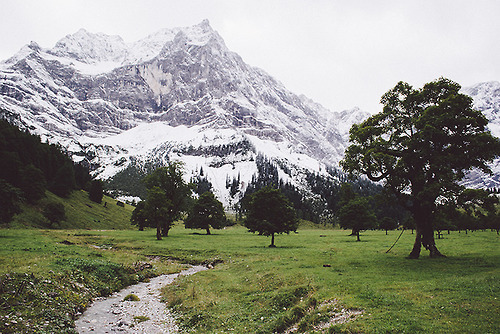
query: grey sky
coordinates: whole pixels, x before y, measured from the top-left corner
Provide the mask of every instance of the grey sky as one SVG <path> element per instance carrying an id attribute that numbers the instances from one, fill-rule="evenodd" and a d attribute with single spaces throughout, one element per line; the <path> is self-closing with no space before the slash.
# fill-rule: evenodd
<path id="1" fill-rule="evenodd" d="M 0 60 L 8 58 L 31 41 L 35 41 L 43 47 L 50 48 L 62 37 L 83 28 L 90 31 L 122 36 L 125 41 L 130 42 L 140 39 L 160 29 L 194 25 L 206 18 L 225 40 L 228 47 L 241 55 L 248 64 L 262 68 L 295 93 L 304 94 L 331 110 L 338 111 L 358 106 L 366 111 L 377 112 L 381 110 L 379 103 L 381 95 L 402 79 L 417 87 L 443 75 L 465 86 L 486 81 L 500 80 L 500 0 L 363 0 L 328 1 L 324 0 L 201 0 L 197 1 L 147 0 L 0 0 L 1 19 Z"/>

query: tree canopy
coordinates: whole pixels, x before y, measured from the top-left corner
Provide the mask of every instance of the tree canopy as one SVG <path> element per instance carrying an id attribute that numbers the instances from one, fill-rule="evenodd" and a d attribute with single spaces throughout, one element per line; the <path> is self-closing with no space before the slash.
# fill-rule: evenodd
<path id="1" fill-rule="evenodd" d="M 217 229 L 223 228 L 226 224 L 226 217 L 222 203 L 216 199 L 213 193 L 209 191 L 202 194 L 195 202 L 189 212 L 187 217 L 184 222 L 185 224 L 185 228 L 196 229 L 205 229 L 208 235 L 210 235 L 210 227 Z"/>
<path id="2" fill-rule="evenodd" d="M 356 196 L 345 203 L 339 210 L 337 214 L 339 222 L 340 227 L 352 229 L 351 235 L 355 235 L 357 237 L 357 241 L 360 241 L 360 231 L 375 228 L 376 226 L 376 218 L 375 214 L 371 211 L 369 203 L 367 198 Z"/>
<path id="3" fill-rule="evenodd" d="M 95 202 L 100 204 L 102 201 L 104 193 L 103 192 L 103 182 L 100 180 L 95 179 L 91 181 L 89 191 L 89 199 Z"/>
<path id="4" fill-rule="evenodd" d="M 163 236 L 167 236 L 170 229 L 175 221 L 181 218 L 181 214 L 187 209 L 187 201 L 190 196 L 191 190 L 189 186 L 183 179 L 183 167 L 181 162 L 171 162 L 165 167 L 158 168 L 144 179 L 148 193 L 144 208 L 144 213 L 149 223 L 157 227 L 157 239 L 161 240 Z"/>
<path id="5" fill-rule="evenodd" d="M 270 247 L 275 247 L 274 240 L 275 234 L 288 233 L 296 230 L 298 226 L 298 222 L 295 211 L 288 200 L 278 189 L 274 189 L 270 187 L 265 187 L 250 195 L 249 201 L 246 205 L 246 212 L 245 227 L 251 232 L 258 232 L 260 235 L 271 236 L 271 243 Z"/>
<path id="6" fill-rule="evenodd" d="M 130 220 L 133 226 L 134 225 L 135 225 L 139 227 L 139 231 L 143 231 L 145 226 L 146 227 L 156 227 L 147 225 L 148 221 L 147 220 L 147 214 L 145 210 L 145 206 L 146 202 L 144 201 L 139 201 L 141 202 L 137 203 L 136 207 L 132 213 Z"/>
<path id="7" fill-rule="evenodd" d="M 401 82 L 382 96 L 383 111 L 369 118 L 359 125 L 354 124 L 350 130 L 350 145 L 341 164 L 344 170 L 352 175 L 364 175 L 373 181 L 380 181 L 397 196 L 412 214 L 417 230 L 414 246 L 409 258 L 418 258 L 422 247 L 430 251 L 431 257 L 442 256 L 436 247 L 433 232 L 433 218 L 440 200 L 458 195 L 462 189 L 459 183 L 470 169 L 477 168 L 487 173 L 492 173 L 488 164 L 500 155 L 500 140 L 492 136 L 486 128 L 488 121 L 481 112 L 473 109 L 472 100 L 469 96 L 460 93 L 460 85 L 444 77 L 424 85 L 422 89 L 415 89 L 407 83 Z"/>

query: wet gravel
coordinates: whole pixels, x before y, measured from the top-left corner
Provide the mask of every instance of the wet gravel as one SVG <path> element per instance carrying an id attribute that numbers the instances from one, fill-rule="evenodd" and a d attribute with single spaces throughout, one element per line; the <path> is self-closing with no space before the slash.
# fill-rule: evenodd
<path id="1" fill-rule="evenodd" d="M 165 304 L 160 301 L 160 291 L 162 287 L 171 283 L 180 275 L 190 275 L 206 269 L 208 267 L 200 266 L 194 266 L 177 274 L 163 275 L 153 278 L 147 283 L 140 283 L 124 289 L 114 294 L 109 297 L 96 299 L 93 304 L 89 307 L 75 323 L 78 333 L 138 333 L 146 333 L 150 334 L 159 333 L 178 333 L 178 328 L 176 325 L 173 317 L 167 309 Z M 123 301 L 124 297 L 130 294 L 133 294 L 139 297 L 140 301 Z"/>

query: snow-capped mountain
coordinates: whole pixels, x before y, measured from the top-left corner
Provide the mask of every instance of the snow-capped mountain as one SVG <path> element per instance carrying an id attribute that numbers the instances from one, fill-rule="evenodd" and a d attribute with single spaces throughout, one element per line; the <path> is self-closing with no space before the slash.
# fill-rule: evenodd
<path id="1" fill-rule="evenodd" d="M 276 177 L 314 197 L 307 179 L 312 173 L 331 180 L 336 177 L 332 170 L 341 158 L 346 147 L 349 127 L 367 118 L 370 114 L 357 108 L 340 112 L 332 112 L 304 96 L 291 93 L 278 81 L 262 70 L 246 64 L 239 55 L 229 50 L 221 37 L 206 20 L 192 27 L 164 29 L 133 43 L 126 43 L 121 37 L 89 32 L 82 29 L 63 38 L 51 49 L 43 48 L 34 42 L 24 47 L 15 55 L 0 64 L 0 117 L 9 119 L 50 141 L 60 143 L 76 161 L 82 161 L 92 167 L 94 174 L 103 179 L 111 179 L 122 173 L 149 165 L 160 165 L 170 160 L 179 160 L 185 162 L 187 178 L 204 176 L 212 185 L 215 192 L 227 207 L 232 207 L 261 171 L 263 160 L 273 164 Z M 487 87 L 479 86 L 465 91 L 474 97 L 477 107 L 493 116 L 491 130 L 498 129 L 498 82 Z M 476 178 L 470 183 L 499 187 L 499 169 L 496 176 L 487 182 L 482 178 Z M 228 180 L 237 180 L 237 189 L 228 186 Z"/>
<path id="2" fill-rule="evenodd" d="M 0 64 L 0 107 L 5 110 L 3 117 L 13 119 L 40 135 L 67 148 L 75 160 L 85 160 L 99 177 L 107 179 L 131 165 L 149 162 L 163 163 L 171 159 L 184 161 L 189 175 L 194 175 L 202 169 L 218 195 L 228 206 L 232 202 L 226 188 L 226 179 L 238 177 L 243 189 L 257 172 L 256 155 L 264 155 L 280 166 L 280 178 L 300 186 L 301 170 L 326 174 L 326 166 L 335 166 L 342 157 L 346 144 L 347 130 L 353 122 L 366 118 L 369 114 L 358 109 L 337 113 L 331 112 L 308 98 L 291 93 L 278 81 L 262 70 L 248 65 L 235 53 L 229 50 L 220 36 L 206 20 L 197 25 L 185 28 L 165 29 L 133 43 L 125 43 L 121 37 L 89 32 L 82 29 L 61 39 L 52 49 L 45 49 L 33 42 L 23 48 L 14 56 Z"/>

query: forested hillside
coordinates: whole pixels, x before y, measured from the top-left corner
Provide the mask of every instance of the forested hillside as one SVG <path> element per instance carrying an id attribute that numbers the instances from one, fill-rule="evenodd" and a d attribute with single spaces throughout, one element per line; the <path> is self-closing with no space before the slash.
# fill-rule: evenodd
<path id="1" fill-rule="evenodd" d="M 3 120 L 0 120 L 0 201 L 2 209 L 0 213 L 0 222 L 5 223 L 9 222 L 14 214 L 19 212 L 21 203 L 34 204 L 44 198 L 47 190 L 60 197 L 68 197 L 73 190 L 84 188 L 91 178 L 87 169 L 83 166 L 75 163 L 64 153 L 60 147 L 46 143 L 42 143 L 40 138 L 23 131 Z"/>

